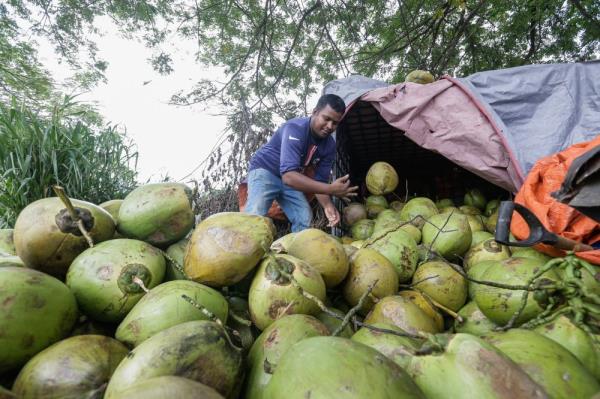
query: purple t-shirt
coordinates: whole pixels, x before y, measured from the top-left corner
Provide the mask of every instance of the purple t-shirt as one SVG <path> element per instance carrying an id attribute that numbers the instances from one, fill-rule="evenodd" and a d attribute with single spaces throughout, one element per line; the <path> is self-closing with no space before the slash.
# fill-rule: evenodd
<path id="1" fill-rule="evenodd" d="M 260 168 L 268 170 L 276 176 L 280 177 L 285 173 L 291 171 L 302 172 L 308 152 L 312 145 L 316 145 L 316 150 L 310 161 L 310 165 L 316 165 L 315 181 L 328 182 L 335 157 L 335 141 L 332 136 L 322 139 L 315 138 L 310 132 L 310 117 L 301 117 L 289 120 L 279 127 L 271 139 L 256 152 L 250 161 L 249 171 Z"/>

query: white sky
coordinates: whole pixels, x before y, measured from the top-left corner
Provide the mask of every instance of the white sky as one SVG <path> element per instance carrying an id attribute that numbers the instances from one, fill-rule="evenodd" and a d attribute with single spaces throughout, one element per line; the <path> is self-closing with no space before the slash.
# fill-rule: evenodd
<path id="1" fill-rule="evenodd" d="M 140 182 L 156 181 L 166 174 L 177 180 L 183 178 L 205 159 L 225 127 L 225 117 L 217 116 L 219 109 L 202 111 L 197 107 L 178 107 L 168 104 L 170 96 L 181 89 L 188 89 L 203 76 L 219 76 L 219 71 L 207 71 L 194 61 L 193 43 L 177 42 L 178 51 L 174 56 L 174 72 L 167 76 L 162 76 L 155 72 L 148 61 L 153 52 L 139 42 L 121 37 L 109 20 L 98 20 L 98 26 L 105 32 L 97 41 L 99 58 L 109 62 L 106 73 L 107 83 L 101 83 L 90 92 L 78 96 L 79 100 L 96 103 L 99 111 L 108 122 L 121 125 L 127 129 L 127 136 L 133 139 L 139 152 L 138 169 Z M 39 39 L 39 55 L 41 60 L 50 71 L 58 83 L 73 74 L 65 63 L 59 64 L 51 45 Z M 199 179 L 200 169 L 195 175 Z M 144 85 L 144 81 L 152 81 Z"/>

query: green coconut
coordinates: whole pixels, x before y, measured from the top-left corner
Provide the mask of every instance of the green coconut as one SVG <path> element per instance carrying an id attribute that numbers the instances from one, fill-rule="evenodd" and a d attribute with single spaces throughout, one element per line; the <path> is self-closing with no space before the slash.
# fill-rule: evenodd
<path id="1" fill-rule="evenodd" d="M 384 195 L 393 192 L 396 188 L 398 186 L 399 178 L 397 173 L 393 166 L 385 162 L 376 162 L 368 170 L 365 180 L 366 185 L 369 192 L 374 195 Z"/>
<path id="2" fill-rule="evenodd" d="M 417 245 L 414 239 L 406 232 L 402 230 L 385 232 L 385 231 L 373 236 L 366 242 L 365 247 L 370 248 L 375 250 L 387 258 L 395 268 L 399 278 L 399 282 L 404 282 L 409 281 L 416 269 L 418 258 Z"/>
<path id="3" fill-rule="evenodd" d="M 184 266 L 185 272 L 192 280 L 211 286 L 219 287 L 232 285 L 240 281 L 253 269 L 268 250 L 274 239 L 276 231 L 271 219 L 265 217 L 235 212 L 226 212 L 212 215 L 201 222 L 195 229 L 192 235 L 184 259 Z"/>
<path id="4" fill-rule="evenodd" d="M 458 207 L 452 206 L 447 206 L 439 209 L 439 213 L 449 213 L 451 212 L 464 214 Z"/>
<path id="5" fill-rule="evenodd" d="M 552 259 L 552 257 L 542 253 L 531 247 L 521 247 L 511 246 L 510 249 L 513 258 L 527 258 L 531 259 L 536 260 L 542 263 L 546 263 Z"/>
<path id="6" fill-rule="evenodd" d="M 355 240 L 357 241 L 353 241 L 350 245 L 355 248 L 358 249 L 362 248 L 366 241 L 364 240 Z"/>
<path id="7" fill-rule="evenodd" d="M 128 194 L 121 205 L 118 216 L 118 231 L 126 237 L 145 241 L 153 245 L 164 248 L 184 238 L 192 228 L 194 224 L 194 214 L 191 202 L 192 192 L 186 185 L 178 183 L 155 183 L 140 186 Z"/>
<path id="8" fill-rule="evenodd" d="M 486 207 L 485 205 L 484 215 L 489 217 L 490 216 L 499 208 L 500 204 L 500 200 L 496 199 L 494 199 L 487 202 Z"/>
<path id="9" fill-rule="evenodd" d="M 481 311 L 493 322 L 502 326 L 508 323 L 515 312 L 520 308 L 523 291 L 500 288 L 480 284 L 475 293 L 474 298 Z M 481 280 L 512 285 L 526 285 L 544 264 L 533 259 L 521 258 L 510 258 L 503 261 L 497 261 L 482 273 Z M 527 299 L 527 303 L 521 314 L 516 321 L 516 325 L 522 324 L 538 315 L 543 311 L 545 304 L 539 304 L 534 298 L 534 292 L 529 292 Z M 558 276 L 553 270 L 548 270 L 539 279 L 549 282 L 560 280 Z"/>
<path id="10" fill-rule="evenodd" d="M 406 336 L 395 335 L 391 333 L 378 331 L 371 328 L 363 327 L 356 332 L 351 338 L 354 341 L 368 346 L 376 350 L 384 355 L 402 368 L 405 369 L 410 361 L 412 354 L 420 348 L 422 341 Z M 383 323 L 376 323 L 370 326 L 378 329 L 395 331 L 401 334 L 405 333 L 400 329 L 392 325 Z"/>
<path id="11" fill-rule="evenodd" d="M 227 326 L 237 332 L 236 337 L 240 342 L 245 354 L 249 351 L 256 338 L 258 335 L 257 331 L 251 324 L 250 320 L 251 318 L 249 308 L 249 304 L 247 300 L 243 298 L 235 296 L 230 296 L 226 298 L 229 305 L 229 317 L 227 319 Z"/>
<path id="12" fill-rule="evenodd" d="M 392 209 L 385 209 L 377 215 L 376 220 L 375 218 L 376 226 L 379 222 L 384 224 L 390 222 L 400 222 L 400 214 L 396 211 Z"/>
<path id="13" fill-rule="evenodd" d="M 330 235 L 318 229 L 312 228 L 297 232 L 288 250 L 288 254 L 306 262 L 320 273 L 325 283 L 328 288 L 334 287 L 342 282 L 348 273 L 349 267 L 349 262 L 342 245 Z"/>
<path id="14" fill-rule="evenodd" d="M 368 218 L 373 219 L 374 219 L 382 212 L 387 209 L 387 208 L 380 205 L 375 205 L 371 204 L 366 206 L 367 214 Z"/>
<path id="15" fill-rule="evenodd" d="M 17 219 L 14 231 L 14 242 L 17 254 L 23 261 L 27 267 L 37 269 L 46 273 L 63 279 L 69 267 L 74 258 L 89 247 L 88 243 L 71 217 L 64 205 L 59 198 L 53 197 L 39 200 L 32 203 L 23 209 Z M 115 231 L 115 225 L 113 219 L 107 211 L 91 203 L 77 200 L 70 200 L 83 221 L 84 226 L 95 244 L 112 238 Z"/>
<path id="16" fill-rule="evenodd" d="M 432 319 L 433 319 L 440 332 L 444 330 L 444 320 L 441 314 L 433 304 L 429 298 L 424 295 L 419 291 L 411 290 L 403 290 L 398 293 L 398 295 L 407 299 L 414 303 Z"/>
<path id="17" fill-rule="evenodd" d="M 362 219 L 353 224 L 351 231 L 352 237 L 356 240 L 364 240 L 368 238 L 372 235 L 374 229 L 375 221 L 368 219 Z"/>
<path id="18" fill-rule="evenodd" d="M 226 323 L 228 314 L 228 303 L 221 293 L 211 288 L 192 281 L 178 280 L 161 284 L 150 290 L 131 310 L 116 330 L 115 337 L 122 342 L 134 347 L 159 332 L 178 324 L 194 320 L 210 320 L 209 316 L 193 304 L 201 306 L 218 318 L 222 323 Z M 183 297 L 191 298 L 193 303 Z"/>
<path id="19" fill-rule="evenodd" d="M 376 350 L 354 341 L 337 337 L 312 337 L 303 340 L 291 347 L 282 357 L 265 391 L 264 399 L 297 398 L 325 399 L 342 397 L 348 399 L 394 399 L 425 398 L 420 391 L 402 368 Z"/>
<path id="20" fill-rule="evenodd" d="M 481 212 L 479 208 L 473 206 L 467 205 L 463 205 L 458 208 L 460 213 L 464 214 L 465 215 L 477 216 L 481 216 Z M 443 211 L 446 212 L 446 210 Z"/>
<path id="21" fill-rule="evenodd" d="M 214 399 L 224 399 L 224 397 L 210 387 L 199 382 L 185 378 L 174 376 L 162 376 L 141 381 L 132 385 L 127 389 L 114 395 L 113 399 L 153 399 L 176 398 L 191 398 Z"/>
<path id="22" fill-rule="evenodd" d="M 23 261 L 17 256 L 6 256 L 0 255 L 0 267 L 12 266 L 15 267 L 25 267 L 25 265 Z"/>
<path id="23" fill-rule="evenodd" d="M 599 338 L 598 336 L 594 337 L 591 336 L 579 327 L 571 320 L 565 316 L 561 315 L 552 321 L 537 327 L 534 331 L 556 342 L 571 352 L 597 380 L 600 380 L 600 346 L 594 340 Z"/>
<path id="24" fill-rule="evenodd" d="M 428 198 L 424 197 L 417 197 L 408 201 L 400 213 L 401 221 L 409 221 L 416 226 L 422 228 L 425 222 L 425 220 L 434 215 L 439 213 L 439 212 L 434 202 Z"/>
<path id="25" fill-rule="evenodd" d="M 140 280 L 148 290 L 161 283 L 165 272 L 165 260 L 160 251 L 145 242 L 131 239 L 114 239 L 97 245 L 84 251 L 74 260 L 69 269 L 66 279 L 66 283 L 75 296 L 82 312 L 91 318 L 103 322 L 117 323 L 121 321 L 145 293 L 144 289 L 136 279 Z"/>
<path id="26" fill-rule="evenodd" d="M 23 399 L 35 398 L 62 399 L 101 398 L 106 386 L 112 374 L 118 365 L 127 355 L 129 351 L 124 345 L 115 339 L 99 335 L 79 335 L 58 342 L 34 356 L 21 370 L 13 386 L 13 392 Z"/>
<path id="27" fill-rule="evenodd" d="M 184 256 L 187 249 L 187 245 L 189 244 L 189 239 L 185 238 L 169 246 L 166 251 L 168 257 L 166 257 L 165 281 L 180 280 L 185 280 L 188 278 L 185 274 L 183 269 L 184 261 Z"/>
<path id="28" fill-rule="evenodd" d="M 485 223 L 485 227 L 487 231 L 493 234 L 495 234 L 496 226 L 498 219 L 498 209 L 496 209 L 487 219 Z"/>
<path id="29" fill-rule="evenodd" d="M 16 250 L 13 239 L 14 229 L 0 229 L 0 257 L 5 256 L 16 256 Z"/>
<path id="30" fill-rule="evenodd" d="M 370 295 L 365 299 L 364 304 L 359 311 L 363 314 L 368 313 L 374 305 L 374 298 L 382 298 L 396 293 L 398 289 L 398 275 L 394 267 L 388 259 L 374 249 L 366 248 L 358 250 L 351 259 L 350 267 L 350 271 L 343 287 L 343 291 L 346 302 L 352 306 L 356 306 L 359 302 L 360 298 L 368 291 L 369 287 L 373 285 Z"/>
<path id="31" fill-rule="evenodd" d="M 8 267 L 0 267 L 0 374 L 23 365 L 30 358 L 43 349 L 67 336 L 77 318 L 77 306 L 75 298 L 66 285 L 54 278 L 38 271 L 21 267 Z"/>
<path id="32" fill-rule="evenodd" d="M 327 327 L 312 316 L 296 314 L 285 316 L 277 320 L 263 331 L 252 346 L 247 358 L 248 374 L 246 379 L 244 397 L 248 399 L 259 399 L 264 397 L 264 390 L 277 368 L 279 362 L 284 354 L 295 344 L 309 337 L 330 335 Z"/>
<path id="33" fill-rule="evenodd" d="M 270 251 L 274 253 L 284 254 L 288 253 L 289 248 L 295 237 L 296 233 L 290 233 L 281 237 L 273 242 L 270 247 Z"/>
<path id="34" fill-rule="evenodd" d="M 488 268 L 496 265 L 498 261 L 494 260 L 490 260 L 486 261 L 482 261 L 477 263 L 472 266 L 466 271 L 467 275 L 470 279 L 474 279 L 480 281 L 484 281 L 482 278 L 483 274 Z M 477 290 L 481 287 L 483 287 L 483 285 L 476 283 L 470 280 L 468 283 L 469 298 L 474 300 Z"/>
<path id="35" fill-rule="evenodd" d="M 365 201 L 365 205 L 366 207 L 373 206 L 378 206 L 386 210 L 389 206 L 388 202 L 384 196 L 380 195 L 372 195 L 367 197 Z"/>
<path id="36" fill-rule="evenodd" d="M 510 252 L 507 246 L 497 243 L 495 239 L 491 238 L 474 246 L 467 252 L 463 261 L 463 268 L 467 271 L 474 265 L 480 262 L 490 260 L 504 260 L 510 258 Z"/>
<path id="37" fill-rule="evenodd" d="M 553 398 L 588 398 L 600 390 L 600 384 L 588 370 L 579 362 L 575 356 L 562 346 L 551 339 L 533 331 L 521 329 L 512 329 L 502 333 L 491 333 L 484 338 L 509 357 Z"/>
<path id="38" fill-rule="evenodd" d="M 429 72 L 428 71 L 420 70 L 413 70 L 406 76 L 405 81 L 408 82 L 416 83 L 421 84 L 426 84 L 433 83 L 435 80 L 434 76 Z"/>
<path id="39" fill-rule="evenodd" d="M 472 239 L 470 248 L 472 248 L 481 242 L 493 238 L 495 236 L 487 231 L 472 231 Z"/>
<path id="40" fill-rule="evenodd" d="M 502 398 L 506 399 L 523 398 L 547 398 L 546 394 L 542 388 L 510 359 L 500 351 L 481 339 L 469 334 L 460 333 L 455 335 L 446 337 L 447 341 L 443 352 L 434 351 L 429 353 L 423 350 L 421 355 L 413 357 L 406 369 L 416 383 L 422 390 L 428 399 L 463 398 Z"/>
<path id="41" fill-rule="evenodd" d="M 420 264 L 428 261 L 437 260 L 442 260 L 444 259 L 440 257 L 428 247 L 420 243 L 417 247 L 418 257 L 419 261 L 417 262 Z"/>
<path id="42" fill-rule="evenodd" d="M 485 197 L 480 190 L 476 189 L 470 189 L 464 196 L 464 204 L 470 206 L 478 208 L 480 210 L 485 210 L 487 202 Z"/>
<path id="43" fill-rule="evenodd" d="M 468 251 L 471 245 L 472 233 L 466 216 L 456 213 L 445 213 L 431 216 L 427 219 L 427 223 L 423 226 L 422 233 L 422 241 L 425 246 L 429 247 L 439 255 L 450 261 L 458 259 Z"/>
<path id="44" fill-rule="evenodd" d="M 468 222 L 471 229 L 472 233 L 478 231 L 485 231 L 485 221 L 483 216 L 479 215 L 466 215 L 467 219 Z"/>
<path id="45" fill-rule="evenodd" d="M 213 321 L 197 320 L 176 325 L 160 332 L 143 342 L 129 353 L 127 357 L 122 361 L 114 372 L 106 390 L 104 399 L 113 399 L 133 385 L 152 378 L 163 376 L 178 376 L 200 382 L 214 389 L 222 395 L 228 398 L 236 398 L 239 389 L 243 372 L 243 361 L 240 349 L 234 346 L 223 327 Z"/>
<path id="46" fill-rule="evenodd" d="M 356 247 L 349 244 L 343 244 L 344 251 L 349 260 L 351 259 L 351 258 L 356 252 L 359 248 Z"/>
<path id="47" fill-rule="evenodd" d="M 429 316 L 418 306 L 409 299 L 402 296 L 397 295 L 395 296 L 389 296 L 382 299 L 376 304 L 367 316 L 365 320 L 366 324 L 382 323 L 391 324 L 404 331 L 414 334 L 420 331 L 431 333 L 437 333 L 441 331 L 435 320 Z"/>
<path id="48" fill-rule="evenodd" d="M 476 302 L 470 301 L 461 308 L 458 313 L 463 319 L 462 323 L 455 319 L 454 324 L 454 330 L 458 333 L 464 333 L 481 336 L 491 332 L 498 327 L 495 323 L 491 322 L 480 310 L 477 306 Z"/>
<path id="49" fill-rule="evenodd" d="M 100 207 L 104 209 L 112 216 L 114 221 L 115 221 L 115 224 L 118 224 L 118 217 L 119 211 L 124 200 L 120 199 L 113 199 L 115 200 L 110 200 L 99 204 Z"/>
<path id="50" fill-rule="evenodd" d="M 465 303 L 468 295 L 468 287 L 467 280 L 451 267 L 447 262 L 441 261 L 432 261 L 420 264 L 412 278 L 412 287 L 424 293 L 433 300 L 454 311 L 458 311 Z"/>
<path id="51" fill-rule="evenodd" d="M 100 335 L 110 337 L 114 337 L 114 335 L 116 328 L 115 324 L 105 323 L 99 322 L 89 318 L 85 315 L 81 315 L 77 321 L 73 329 L 70 334 L 71 337 L 81 335 Z"/>
<path id="52" fill-rule="evenodd" d="M 252 283 L 249 294 L 249 307 L 252 320 L 258 329 L 263 330 L 279 318 L 287 314 L 302 314 L 317 315 L 320 310 L 315 302 L 304 297 L 288 278 L 282 275 L 280 269 L 292 275 L 303 290 L 317 297 L 322 301 L 325 299 L 326 290 L 324 281 L 319 272 L 307 263 L 290 255 L 278 254 L 266 258 L 261 263 Z"/>
<path id="53" fill-rule="evenodd" d="M 435 203 L 436 207 L 441 211 L 443 208 L 450 207 L 454 207 L 455 205 L 453 200 L 449 198 L 444 198 L 437 200 Z"/>

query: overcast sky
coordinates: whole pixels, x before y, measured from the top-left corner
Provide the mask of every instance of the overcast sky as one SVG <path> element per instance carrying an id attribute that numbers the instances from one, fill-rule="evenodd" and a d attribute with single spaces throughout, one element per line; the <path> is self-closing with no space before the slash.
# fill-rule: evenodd
<path id="1" fill-rule="evenodd" d="M 188 89 L 201 78 L 207 76 L 218 76 L 218 71 L 204 69 L 194 62 L 193 43 L 177 42 L 179 50 L 174 57 L 175 71 L 168 76 L 161 76 L 153 70 L 148 61 L 153 52 L 140 43 L 121 37 L 110 20 L 99 20 L 99 27 L 106 33 L 97 39 L 100 58 L 110 62 L 106 73 L 107 83 L 101 83 L 90 92 L 82 95 L 78 99 L 96 103 L 100 112 L 108 122 L 126 127 L 128 136 L 134 140 L 139 152 L 138 170 L 140 183 L 149 180 L 156 181 L 166 174 L 177 180 L 184 177 L 207 156 L 225 127 L 225 118 L 217 115 L 218 109 L 202 111 L 198 108 L 178 107 L 168 104 L 169 97 L 180 89 Z M 65 63 L 59 64 L 53 48 L 40 39 L 40 58 L 58 82 L 73 74 Z"/>

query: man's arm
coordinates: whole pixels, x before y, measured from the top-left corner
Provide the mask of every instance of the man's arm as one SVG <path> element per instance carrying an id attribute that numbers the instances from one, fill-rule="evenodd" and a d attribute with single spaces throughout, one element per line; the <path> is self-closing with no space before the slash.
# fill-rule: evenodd
<path id="1" fill-rule="evenodd" d="M 358 186 L 350 186 L 349 175 L 344 176 L 337 179 L 330 184 L 325 183 L 314 180 L 296 171 L 290 171 L 283 174 L 282 179 L 283 183 L 299 191 L 307 193 L 322 194 L 327 196 L 331 195 L 343 198 L 357 195 Z"/>

